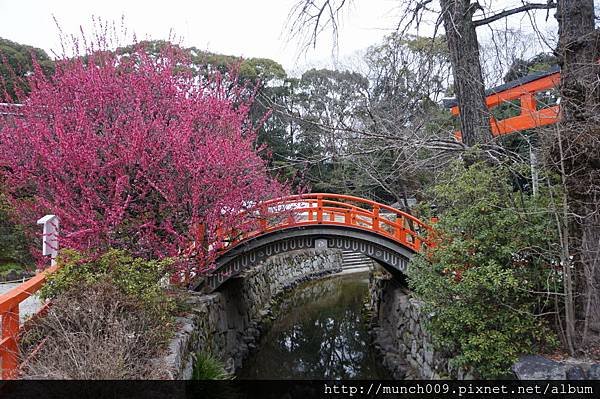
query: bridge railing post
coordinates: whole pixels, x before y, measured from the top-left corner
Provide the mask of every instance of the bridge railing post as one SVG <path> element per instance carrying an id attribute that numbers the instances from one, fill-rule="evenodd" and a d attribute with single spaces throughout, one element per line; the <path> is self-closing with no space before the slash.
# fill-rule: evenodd
<path id="1" fill-rule="evenodd" d="M 288 226 L 292 226 L 296 224 L 296 219 L 293 212 L 294 211 L 290 211 L 287 216 L 286 221 L 286 222 Z"/>
<path id="2" fill-rule="evenodd" d="M 377 204 L 373 207 L 372 226 L 373 230 L 377 232 L 381 231 L 380 230 L 380 222 L 379 218 L 380 208 Z"/>
<path id="3" fill-rule="evenodd" d="M 417 237 L 413 237 L 413 247 L 416 252 L 419 252 L 421 249 L 422 243 L 421 239 Z"/>
<path id="4" fill-rule="evenodd" d="M 407 234 L 406 229 L 404 226 L 405 222 L 404 218 L 401 218 L 396 220 L 396 225 L 394 234 L 395 238 L 401 242 L 406 243 L 407 241 Z"/>
<path id="5" fill-rule="evenodd" d="M 349 210 L 345 210 L 344 213 L 344 220 L 345 224 L 350 225 L 352 224 L 351 211 Z"/>
<path id="6" fill-rule="evenodd" d="M 267 228 L 267 212 L 268 214 L 267 208 L 264 204 L 260 207 L 259 216 L 259 223 L 260 231 L 265 231 Z"/>
<path id="7" fill-rule="evenodd" d="M 318 197 L 317 195 L 317 223 L 321 224 L 323 221 L 323 197 L 319 195 Z"/>

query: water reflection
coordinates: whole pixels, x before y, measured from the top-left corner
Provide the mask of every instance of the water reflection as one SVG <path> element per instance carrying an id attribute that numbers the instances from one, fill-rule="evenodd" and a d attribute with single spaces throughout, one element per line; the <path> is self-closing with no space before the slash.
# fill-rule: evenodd
<path id="1" fill-rule="evenodd" d="M 327 279 L 309 283 L 294 290 L 281 304 L 275 314 L 279 315 L 261 340 L 258 350 L 249 357 L 238 374 L 238 378 L 247 379 L 354 379 L 389 378 L 388 374 L 378 363 L 369 345 L 368 333 L 361 316 L 361 311 L 368 286 L 367 274 L 355 274 Z"/>

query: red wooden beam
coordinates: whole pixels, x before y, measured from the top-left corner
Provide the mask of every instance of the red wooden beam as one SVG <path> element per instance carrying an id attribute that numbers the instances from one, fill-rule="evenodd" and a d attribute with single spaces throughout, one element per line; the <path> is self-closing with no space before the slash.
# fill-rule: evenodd
<path id="1" fill-rule="evenodd" d="M 560 81 L 560 72 L 555 72 L 513 87 L 494 92 L 486 97 L 486 104 L 490 109 L 494 107 L 514 100 L 519 99 L 521 111 L 520 115 L 500 120 L 490 117 L 490 123 L 493 137 L 555 123 L 559 122 L 559 107 L 558 105 L 538 110 L 535 94 L 539 92 L 552 89 L 557 87 Z M 460 113 L 458 105 L 451 106 L 451 113 L 456 116 Z M 454 135 L 459 141 L 461 138 L 461 134 L 458 130 Z"/>

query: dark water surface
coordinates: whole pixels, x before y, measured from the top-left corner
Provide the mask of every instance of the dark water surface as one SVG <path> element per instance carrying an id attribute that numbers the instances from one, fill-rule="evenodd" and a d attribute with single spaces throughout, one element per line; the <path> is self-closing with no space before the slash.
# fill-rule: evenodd
<path id="1" fill-rule="evenodd" d="M 362 314 L 363 302 L 368 291 L 368 275 L 363 273 L 330 278 L 307 283 L 300 286 L 286 296 L 280 305 L 273 310 L 277 317 L 262 338 L 257 349 L 246 359 L 242 368 L 236 376 L 240 379 L 386 379 L 391 377 L 379 363 L 369 342 L 368 332 Z"/>

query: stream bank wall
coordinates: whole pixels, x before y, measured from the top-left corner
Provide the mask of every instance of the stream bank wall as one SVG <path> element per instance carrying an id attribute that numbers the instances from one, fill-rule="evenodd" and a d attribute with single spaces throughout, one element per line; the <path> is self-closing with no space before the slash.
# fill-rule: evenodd
<path id="1" fill-rule="evenodd" d="M 384 271 L 378 270 L 371 274 L 369 287 L 371 320 L 371 333 L 375 347 L 382 359 L 384 365 L 396 379 L 473 379 L 474 375 L 460 368 L 453 368 L 449 363 L 449 355 L 434 350 L 431 337 L 423 327 L 429 316 L 423 312 L 421 302 L 411 297 L 409 291 Z M 600 362 L 569 358 L 558 362 L 539 355 L 523 355 L 511 368 L 514 378 L 521 380 L 600 380 Z"/>
<path id="2" fill-rule="evenodd" d="M 424 324 L 428 316 L 423 312 L 421 303 L 410 295 L 408 289 L 404 287 L 388 273 L 380 269 L 371 274 L 369 288 L 369 309 L 371 313 L 371 332 L 375 347 L 382 357 L 384 366 L 390 371 L 395 379 L 472 379 L 473 376 L 461 369 L 455 369 L 450 366 L 447 355 L 434 350 L 431 337 L 425 329 Z"/>
<path id="3" fill-rule="evenodd" d="M 178 330 L 168 347 L 167 355 L 161 361 L 165 364 L 169 379 L 191 379 L 196 353 L 201 352 L 211 353 L 225 364 L 227 371 L 233 372 L 241 366 L 243 360 L 254 347 L 264 327 L 264 321 L 271 316 L 271 308 L 277 298 L 286 290 L 302 282 L 341 271 L 343 262 L 341 250 L 310 250 L 292 251 L 274 256 L 227 282 L 216 292 L 211 294 L 189 293 L 188 303 L 190 310 L 185 316 L 177 318 Z"/>

